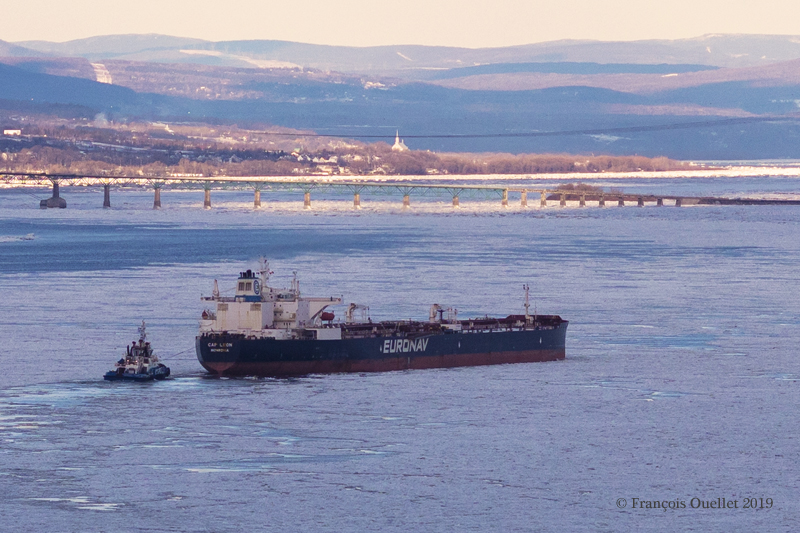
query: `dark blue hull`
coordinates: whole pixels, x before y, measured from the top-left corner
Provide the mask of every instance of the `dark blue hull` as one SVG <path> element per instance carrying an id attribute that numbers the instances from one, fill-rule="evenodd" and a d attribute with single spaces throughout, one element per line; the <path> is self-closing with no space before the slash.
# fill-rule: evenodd
<path id="1" fill-rule="evenodd" d="M 196 350 L 199 362 L 210 372 L 221 375 L 293 376 L 316 373 L 369 372 L 431 368 L 441 368 L 512 363 L 552 361 L 565 358 L 565 342 L 568 322 L 559 319 L 559 323 L 552 327 L 537 329 L 491 331 L 447 332 L 416 336 L 385 336 L 336 340 L 285 340 L 246 338 L 242 335 L 207 334 L 196 337 Z"/>
<path id="2" fill-rule="evenodd" d="M 111 381 L 132 381 L 136 382 L 151 381 L 155 379 L 153 375 L 149 374 L 119 374 L 113 371 L 108 371 L 104 376 L 104 380 Z"/>

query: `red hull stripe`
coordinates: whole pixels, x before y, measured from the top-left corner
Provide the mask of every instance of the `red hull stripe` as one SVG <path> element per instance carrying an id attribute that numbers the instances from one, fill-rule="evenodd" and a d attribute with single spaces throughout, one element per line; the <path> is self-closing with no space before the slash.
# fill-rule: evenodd
<path id="1" fill-rule="evenodd" d="M 565 349 L 496 352 L 456 355 L 399 357 L 375 359 L 354 359 L 311 361 L 263 362 L 204 362 L 200 363 L 210 372 L 222 375 L 236 375 L 240 376 L 251 375 L 280 377 L 313 374 L 356 372 L 378 372 L 417 369 L 446 368 L 500 364 L 553 361 L 565 359 Z"/>

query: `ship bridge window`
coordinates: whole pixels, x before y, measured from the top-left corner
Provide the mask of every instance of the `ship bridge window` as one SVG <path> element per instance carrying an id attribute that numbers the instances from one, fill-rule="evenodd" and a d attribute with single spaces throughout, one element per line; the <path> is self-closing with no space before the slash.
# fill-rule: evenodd
<path id="1" fill-rule="evenodd" d="M 238 290 L 240 291 L 244 291 L 245 289 L 245 283 L 243 282 L 239 282 L 238 285 Z"/>
<path id="2" fill-rule="evenodd" d="M 251 291 L 252 289 L 252 282 L 246 282 L 244 291 Z"/>

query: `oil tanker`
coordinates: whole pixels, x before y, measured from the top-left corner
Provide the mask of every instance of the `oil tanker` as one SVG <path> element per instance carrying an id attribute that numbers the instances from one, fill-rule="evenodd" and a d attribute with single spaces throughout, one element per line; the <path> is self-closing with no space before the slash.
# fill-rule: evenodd
<path id="1" fill-rule="evenodd" d="M 367 315 L 368 307 L 350 303 L 341 322 L 327 308 L 343 303 L 339 297 L 317 298 L 302 296 L 296 272 L 289 288 L 280 289 L 269 286 L 270 269 L 263 259 L 259 271 L 248 270 L 239 274 L 233 296 L 221 296 L 216 279 L 211 297 L 202 298 L 208 304 L 202 315 L 196 346 L 197 359 L 209 373 L 227 376 L 263 376 L 284 377 L 323 373 L 370 372 L 564 360 L 567 322 L 557 315 L 529 315 L 528 286 L 523 286 L 525 294 L 525 313 L 494 318 L 487 316 L 459 320 L 456 310 L 432 304 L 427 321 L 389 321 L 373 322 Z"/>

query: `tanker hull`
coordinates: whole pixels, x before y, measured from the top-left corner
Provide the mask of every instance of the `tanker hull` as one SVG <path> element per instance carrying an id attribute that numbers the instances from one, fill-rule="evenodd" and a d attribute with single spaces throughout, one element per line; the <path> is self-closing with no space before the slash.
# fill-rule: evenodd
<path id="1" fill-rule="evenodd" d="M 213 374 L 236 376 L 252 375 L 277 377 L 346 372 L 377 372 L 414 369 L 443 368 L 500 364 L 553 361 L 565 358 L 565 341 L 568 322 L 559 320 L 552 328 L 490 331 L 448 331 L 416 336 L 385 336 L 350 338 L 331 340 L 301 339 L 247 338 L 244 334 L 204 333 L 196 338 L 196 348 L 198 359 L 204 368 Z"/>

